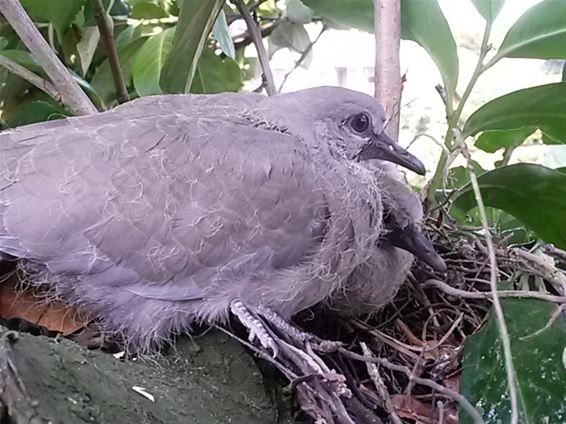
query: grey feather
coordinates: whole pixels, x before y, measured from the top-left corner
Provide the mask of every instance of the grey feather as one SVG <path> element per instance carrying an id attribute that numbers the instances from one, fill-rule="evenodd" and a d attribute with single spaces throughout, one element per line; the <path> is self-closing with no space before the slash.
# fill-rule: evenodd
<path id="1" fill-rule="evenodd" d="M 299 311 L 325 299 L 341 287 L 353 270 L 369 262 L 382 235 L 382 203 L 373 171 L 355 158 L 368 139 L 352 132 L 347 119 L 362 111 L 371 115 L 374 134 L 383 131 L 384 112 L 373 98 L 343 89 L 324 87 L 269 98 L 248 94 L 156 96 L 136 100 L 105 113 L 31 125 L 0 134 L 0 251 L 20 258 L 30 280 L 45 287 L 54 295 L 97 316 L 109 332 L 117 333 L 138 348 L 146 349 L 175 333 L 188 330 L 194 321 L 218 322 L 227 319 L 230 302 L 237 299 L 252 307 L 266 307 L 288 318 Z"/>

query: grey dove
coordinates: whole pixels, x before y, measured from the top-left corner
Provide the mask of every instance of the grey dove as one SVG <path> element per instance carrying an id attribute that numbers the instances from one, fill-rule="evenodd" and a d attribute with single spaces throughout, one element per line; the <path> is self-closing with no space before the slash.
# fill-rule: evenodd
<path id="1" fill-rule="evenodd" d="M 384 208 L 379 184 L 365 161 L 388 160 L 423 174 L 424 165 L 383 133 L 385 117 L 382 107 L 370 96 L 340 88 L 320 87 L 267 98 L 253 94 L 172 95 L 141 98 L 103 113 L 36 124 L 0 133 L 0 250 L 4 257 L 20 259 L 20 267 L 30 283 L 44 288 L 50 296 L 82 309 L 98 319 L 107 332 L 118 335 L 137 349 L 150 349 L 176 333 L 188 331 L 194 322 L 225 322 L 231 310 L 242 314 L 242 308 L 269 310 L 285 319 L 327 298 L 341 286 L 355 269 L 369 262 L 384 233 Z"/>
<path id="2" fill-rule="evenodd" d="M 375 178 L 378 183 L 383 207 L 383 232 L 379 241 L 367 262 L 358 266 L 335 293 L 326 301 L 330 308 L 346 315 L 356 316 L 374 313 L 391 301 L 409 274 L 415 256 L 438 272 L 446 272 L 446 266 L 443 260 L 435 251 L 431 243 L 420 231 L 423 218 L 423 211 L 420 199 L 408 186 L 399 180 L 397 173 L 385 164 L 380 166 L 371 163 Z"/>

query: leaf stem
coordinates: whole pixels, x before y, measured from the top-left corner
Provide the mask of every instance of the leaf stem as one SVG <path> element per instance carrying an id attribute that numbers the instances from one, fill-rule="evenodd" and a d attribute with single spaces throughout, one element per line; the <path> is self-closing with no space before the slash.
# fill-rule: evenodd
<path id="1" fill-rule="evenodd" d="M 487 22 L 484 31 L 477 63 L 473 73 L 467 85 L 456 110 L 453 110 L 451 99 L 445 100 L 448 128 L 445 137 L 444 144 L 449 152 L 453 151 L 456 147 L 453 142 L 454 138 L 453 132 L 458 127 L 458 123 L 466 103 L 477 81 L 484 71 L 488 69 L 483 63 L 490 48 L 489 44 L 489 40 L 491 32 L 491 23 Z M 443 186 L 448 164 L 448 153 L 443 150 L 439 159 L 435 172 L 433 176 L 427 185 L 426 192 L 426 199 L 425 204 L 428 209 L 436 203 L 435 194 L 438 189 Z"/>
<path id="2" fill-rule="evenodd" d="M 265 49 L 260 31 L 256 21 L 255 21 L 243 0 L 232 0 L 232 3 L 234 3 L 240 11 L 245 21 L 252 40 L 255 46 L 262 69 L 262 78 L 268 97 L 277 94 L 272 73 L 269 63 L 269 58 Z"/>
<path id="3" fill-rule="evenodd" d="M 54 52 L 32 21 L 18 0 L 0 0 L 0 12 L 4 16 L 11 26 L 45 71 L 51 81 L 61 95 L 62 102 L 75 115 L 97 114 L 97 110 L 88 97 L 80 88 L 67 69 Z"/>
<path id="4" fill-rule="evenodd" d="M 52 83 L 42 78 L 31 71 L 8 58 L 0 55 L 0 66 L 5 68 L 5 69 L 30 83 L 47 94 L 60 104 L 61 101 L 61 95 Z"/>
<path id="5" fill-rule="evenodd" d="M 510 339 L 500 301 L 497 287 L 498 277 L 498 268 L 494 245 L 490 230 L 484 203 L 475 171 L 472 162 L 470 153 L 465 143 L 460 134 L 456 137 L 466 161 L 472 187 L 480 215 L 482 226 L 487 247 L 490 265 L 490 283 L 492 300 L 497 321 L 503 350 L 511 408 L 511 417 L 510 424 L 518 424 L 518 409 L 517 390 L 516 375 L 513 362 Z"/>
<path id="6" fill-rule="evenodd" d="M 282 81 L 279 87 L 278 92 L 282 92 L 281 91 L 288 78 L 303 62 L 312 50 L 314 46 L 319 40 L 323 33 L 329 28 L 325 23 L 321 30 L 315 39 L 311 41 L 307 47 L 303 51 L 300 56 L 296 61 L 292 69 L 287 72 L 284 76 Z"/>
<path id="7" fill-rule="evenodd" d="M 101 37 L 113 78 L 116 90 L 116 96 L 119 103 L 124 103 L 130 100 L 129 98 L 119 61 L 117 50 L 111 26 L 112 21 L 110 17 L 107 13 L 103 5 L 101 0 L 92 0 L 92 4 L 94 11 L 94 15 Z"/>

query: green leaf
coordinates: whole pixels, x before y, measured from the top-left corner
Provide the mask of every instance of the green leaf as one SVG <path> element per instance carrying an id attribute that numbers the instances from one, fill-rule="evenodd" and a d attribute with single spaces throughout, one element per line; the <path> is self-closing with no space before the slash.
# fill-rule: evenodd
<path id="1" fill-rule="evenodd" d="M 456 44 L 448 24 L 437 1 L 401 0 L 401 38 L 414 41 L 423 47 L 430 55 L 441 73 L 450 100 L 455 92 L 458 79 L 459 67 Z"/>
<path id="2" fill-rule="evenodd" d="M 476 147 L 488 153 L 493 153 L 502 148 L 513 148 L 517 147 L 523 143 L 537 128 L 528 127 L 523 129 L 502 131 L 486 131 L 482 133 L 475 143 Z"/>
<path id="3" fill-rule="evenodd" d="M 71 24 L 77 14 L 85 4 L 86 0 L 21 0 L 22 4 L 34 22 L 51 23 L 60 36 Z"/>
<path id="4" fill-rule="evenodd" d="M 212 30 L 212 34 L 213 38 L 217 41 L 220 47 L 224 54 L 232 59 L 235 59 L 235 48 L 228 26 L 224 10 L 221 10 L 215 22 Z"/>
<path id="5" fill-rule="evenodd" d="M 502 210 L 514 216 L 526 226 L 530 228 L 542 239 L 547 242 L 553 243 L 561 248 L 566 248 L 566 213 L 562 213 L 566 208 L 566 175 L 552 169 L 539 165 L 521 163 L 497 168 L 478 177 L 478 181 L 485 205 Z M 469 211 L 476 207 L 476 201 L 470 184 L 462 188 L 452 207 L 464 211 Z"/>
<path id="6" fill-rule="evenodd" d="M 180 15 L 176 29 L 172 48 L 161 74 L 160 85 L 165 92 L 172 93 L 184 93 L 189 92 L 201 53 L 205 47 L 211 30 L 224 3 L 224 0 L 184 0 L 180 7 Z"/>
<path id="7" fill-rule="evenodd" d="M 506 35 L 496 55 L 497 58 L 506 57 L 537 58 L 542 59 L 566 59 L 566 1 L 545 0 L 526 11 L 513 25 Z"/>
<path id="8" fill-rule="evenodd" d="M 555 139 L 551 136 L 545 133 L 542 133 L 542 140 L 543 144 L 548 145 L 557 145 L 564 144 L 560 141 Z"/>
<path id="9" fill-rule="evenodd" d="M 464 166 L 457 166 L 449 169 L 448 173 L 447 184 L 447 188 L 452 189 L 459 189 L 470 183 L 470 180 L 468 168 Z M 477 162 L 472 160 L 472 164 L 474 171 L 477 176 L 481 175 L 487 171 L 481 167 L 481 165 Z"/>
<path id="10" fill-rule="evenodd" d="M 230 91 L 235 92 L 241 88 L 242 82 L 241 70 L 236 62 L 228 57 L 222 57 L 215 55 L 211 49 L 205 49 L 202 54 L 198 63 L 196 72 L 190 92 L 200 94 L 211 94 Z"/>
<path id="11" fill-rule="evenodd" d="M 289 21 L 285 21 L 278 26 L 272 33 L 268 40 L 269 43 L 268 50 L 269 57 L 272 57 L 275 52 L 281 49 L 286 48 L 299 53 L 303 53 L 307 49 L 311 42 L 308 33 L 303 25 L 299 25 Z M 312 60 L 312 50 L 305 58 L 302 63 L 305 67 L 309 67 Z"/>
<path id="12" fill-rule="evenodd" d="M 519 90 L 495 99 L 482 106 L 471 115 L 465 124 L 463 132 L 464 137 L 476 134 L 481 131 L 504 130 L 511 130 L 528 127 L 537 127 L 558 141 L 566 144 L 566 83 L 555 83 Z"/>
<path id="13" fill-rule="evenodd" d="M 373 12 L 373 4 L 372 0 L 302 0 L 303 3 L 314 11 L 317 15 L 349 28 L 354 28 L 369 32 L 373 32 L 374 23 Z"/>
<path id="14" fill-rule="evenodd" d="M 64 108 L 53 101 L 49 100 L 28 99 L 22 103 L 18 109 L 6 120 L 7 125 L 11 128 L 49 120 L 62 118 L 67 116 L 70 114 L 64 110 Z"/>
<path id="15" fill-rule="evenodd" d="M 162 93 L 159 84 L 160 74 L 166 58 L 172 48 L 174 32 L 174 28 L 170 28 L 150 37 L 138 51 L 132 63 L 133 81 L 134 87 L 137 93 L 141 96 L 145 96 Z"/>
<path id="16" fill-rule="evenodd" d="M 22 66 L 37 74 L 44 74 L 42 67 L 38 64 L 33 56 L 28 51 L 20 50 L 1 50 L 0 55 L 12 60 Z"/>
<path id="17" fill-rule="evenodd" d="M 82 74 L 84 76 L 87 72 L 91 64 L 99 42 L 100 38 L 100 33 L 98 27 L 94 26 L 87 26 L 83 27 L 80 42 L 76 45 L 76 49 L 79 56 Z"/>
<path id="18" fill-rule="evenodd" d="M 287 0 L 286 4 L 286 8 L 285 15 L 290 21 L 296 24 L 303 25 L 311 22 L 313 17 L 313 11 L 309 7 L 305 6 L 301 0 Z"/>
<path id="19" fill-rule="evenodd" d="M 168 9 L 167 5 L 164 1 L 156 0 L 129 0 L 128 2 L 131 8 L 130 16 L 135 19 L 155 19 L 168 17 Z"/>
<path id="20" fill-rule="evenodd" d="M 459 69 L 456 45 L 449 26 L 436 0 L 401 0 L 401 38 L 417 42 L 427 51 L 440 71 L 450 98 L 456 87 Z M 373 32 L 374 18 L 372 0 L 303 0 L 303 2 L 321 16 L 344 26 Z"/>
<path id="21" fill-rule="evenodd" d="M 566 167 L 559 167 L 561 168 L 557 168 L 556 171 L 566 174 Z"/>
<path id="22" fill-rule="evenodd" d="M 473 3 L 477 10 L 488 23 L 492 23 L 496 18 L 504 4 L 506 0 L 472 0 Z"/>
<path id="23" fill-rule="evenodd" d="M 533 299 L 502 299 L 501 302 L 509 335 L 519 397 L 520 422 L 527 424 L 563 424 L 566 420 L 566 384 L 566 372 L 562 361 L 566 337 L 566 322 L 561 313 L 553 323 L 551 318 L 558 307 L 551 303 Z M 488 321 L 479 332 L 467 338 L 464 346 L 462 374 L 460 382 L 460 393 L 482 412 L 486 424 L 505 423 L 510 422 L 510 406 L 505 366 L 497 322 L 495 315 L 492 310 Z M 472 424 L 472 419 L 461 409 L 460 416 L 462 424 Z"/>

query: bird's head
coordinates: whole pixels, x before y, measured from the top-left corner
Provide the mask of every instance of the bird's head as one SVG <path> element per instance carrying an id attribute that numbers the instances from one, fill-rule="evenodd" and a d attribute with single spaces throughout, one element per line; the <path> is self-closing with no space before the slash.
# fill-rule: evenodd
<path id="1" fill-rule="evenodd" d="M 328 147 L 331 154 L 355 161 L 365 161 L 374 159 L 388 161 L 405 167 L 421 175 L 425 173 L 424 165 L 420 160 L 401 147 L 384 132 L 386 117 L 384 110 L 375 98 L 362 93 L 338 87 L 316 87 L 295 92 L 278 95 L 265 100 L 258 111 L 268 122 L 298 137 L 315 148 Z"/>

